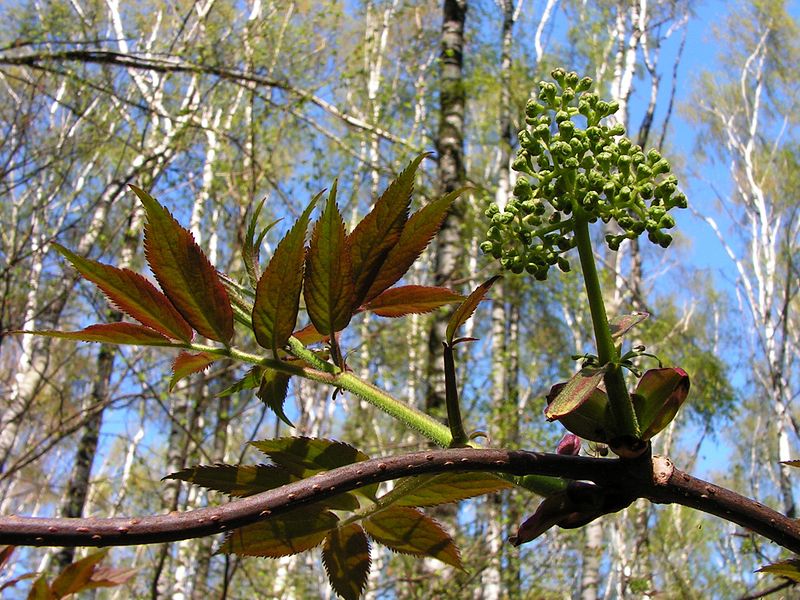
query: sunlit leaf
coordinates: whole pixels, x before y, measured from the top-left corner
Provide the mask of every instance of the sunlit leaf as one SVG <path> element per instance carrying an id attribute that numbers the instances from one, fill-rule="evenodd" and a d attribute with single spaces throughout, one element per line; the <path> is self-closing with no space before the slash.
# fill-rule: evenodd
<path id="1" fill-rule="evenodd" d="M 366 309 L 380 316 L 387 317 L 398 317 L 410 314 L 423 314 L 452 303 L 464 300 L 463 296 L 444 287 L 437 287 L 413 285 L 407 285 L 386 290 L 365 305 Z"/>
<path id="2" fill-rule="evenodd" d="M 256 339 L 261 346 L 276 352 L 286 344 L 294 329 L 297 318 L 303 279 L 303 266 L 305 255 L 305 240 L 311 213 L 316 202 L 322 193 L 314 197 L 300 217 L 278 245 L 264 272 L 258 282 L 252 316 L 252 321 Z"/>
<path id="3" fill-rule="evenodd" d="M 88 555 L 88 556 L 69 565 L 54 579 L 50 586 L 53 593 L 59 598 L 76 593 L 87 588 L 89 583 L 98 563 L 104 559 L 108 552 L 108 549 L 104 549 Z"/>
<path id="4" fill-rule="evenodd" d="M 0 568 L 2 568 L 8 560 L 9 560 L 15 549 L 15 546 L 11 545 L 6 546 L 0 550 Z"/>
<path id="5" fill-rule="evenodd" d="M 267 518 L 262 521 L 234 530 L 226 538 L 220 549 L 220 552 L 276 558 L 296 554 L 315 547 L 323 541 L 329 531 L 337 526 L 338 519 L 332 512 L 315 510 L 309 507 L 297 509 L 285 514 Z"/>
<path id="6" fill-rule="evenodd" d="M 59 244 L 53 243 L 53 247 L 69 260 L 83 277 L 97 285 L 115 306 L 144 325 L 169 337 L 187 342 L 191 341 L 193 334 L 192 328 L 175 308 L 166 296 L 142 276 L 128 269 L 121 269 L 76 255 Z"/>
<path id="7" fill-rule="evenodd" d="M 402 278 L 428 245 L 440 228 L 453 202 L 464 192 L 466 188 L 461 188 L 438 198 L 410 216 L 401 233 L 398 242 L 392 247 L 366 295 L 364 301 L 369 302 Z"/>
<path id="8" fill-rule="evenodd" d="M 240 379 L 217 394 L 216 397 L 222 397 L 231 395 L 244 390 L 258 388 L 261 383 L 264 370 L 262 367 L 254 366 Z"/>
<path id="9" fill-rule="evenodd" d="M 203 352 L 195 354 L 187 352 L 181 352 L 176 358 L 172 365 L 173 374 L 169 386 L 169 392 L 173 391 L 178 382 L 189 375 L 205 370 L 209 365 L 215 361 L 218 357 L 208 353 Z"/>
<path id="10" fill-rule="evenodd" d="M 156 331 L 144 326 L 125 322 L 91 325 L 82 330 L 69 332 L 49 330 L 21 331 L 13 333 L 26 333 L 48 337 L 114 344 L 128 345 L 165 346 L 182 346 L 182 343 L 176 343 Z"/>
<path id="11" fill-rule="evenodd" d="M 621 315 L 614 318 L 609 321 L 609 328 L 613 339 L 621 339 L 627 332 L 650 316 L 648 312 L 634 312 L 630 314 Z"/>
<path id="12" fill-rule="evenodd" d="M 369 456 L 346 443 L 327 439 L 302 437 L 286 437 L 274 439 L 251 442 L 253 446 L 268 456 L 274 463 L 283 467 L 298 477 L 304 478 L 319 472 L 335 469 L 339 467 L 369 459 Z M 377 483 L 358 489 L 360 493 L 373 500 L 377 489 Z"/>
<path id="13" fill-rule="evenodd" d="M 136 186 L 130 186 L 144 205 L 147 216 L 145 227 L 144 245 L 146 258 L 162 290 L 185 319 L 203 336 L 227 344 L 233 336 L 233 315 L 229 298 L 216 271 L 190 233 L 177 222 L 172 215 L 149 194 Z"/>
<path id="14" fill-rule="evenodd" d="M 545 412 L 547 419 L 552 421 L 570 414 L 583 404 L 594 392 L 603 380 L 605 371 L 601 369 L 582 369 L 577 373 L 560 389 L 555 397 L 549 402 Z"/>
<path id="15" fill-rule="evenodd" d="M 602 443 L 608 443 L 611 435 L 610 425 L 611 417 L 607 394 L 596 387 L 593 392 L 585 399 L 577 409 L 559 418 L 559 422 L 569 431 L 584 439 Z M 548 402 L 552 402 L 567 384 L 561 383 L 552 387 L 547 397 Z"/>
<path id="16" fill-rule="evenodd" d="M 354 280 L 354 309 L 364 302 L 391 250 L 398 242 L 407 220 L 416 171 L 420 163 L 428 154 L 421 154 L 392 182 L 375 204 L 373 208 L 356 227 L 348 239 L 351 246 L 352 267 Z"/>
<path id="17" fill-rule="evenodd" d="M 293 425 L 284 412 L 284 403 L 287 395 L 290 376 L 285 373 L 271 369 L 264 369 L 258 391 L 256 394 L 281 420 L 291 427 L 293 427 Z"/>
<path id="18" fill-rule="evenodd" d="M 438 523 L 420 511 L 409 507 L 390 506 L 363 521 L 363 525 L 371 538 L 397 552 L 419 556 L 431 557 L 458 568 L 462 568 L 460 554 L 451 537 Z"/>
<path id="19" fill-rule="evenodd" d="M 466 472 L 464 473 L 445 473 L 433 476 L 421 486 L 396 499 L 393 504 L 397 506 L 418 507 L 431 506 L 458 501 L 514 487 L 511 483 L 488 473 Z"/>
<path id="20" fill-rule="evenodd" d="M 329 335 L 342 330 L 347 326 L 353 314 L 354 290 L 350 247 L 343 220 L 336 204 L 336 183 L 333 184 L 325 209 L 314 227 L 306 260 L 304 287 L 304 296 L 309 317 L 319 333 Z"/>
<path id="21" fill-rule="evenodd" d="M 800 583 L 800 559 L 794 558 L 770 564 L 759 569 L 757 572 L 769 573 L 776 576 L 787 578 L 796 583 Z"/>
<path id="22" fill-rule="evenodd" d="M 687 397 L 690 387 L 689 377 L 683 369 L 677 368 L 662 368 L 645 371 L 638 384 L 636 390 L 632 395 L 633 404 L 642 433 L 642 440 L 648 440 L 666 427 L 674 418 Z"/>
<path id="23" fill-rule="evenodd" d="M 233 496 L 244 497 L 279 487 L 297 480 L 292 474 L 280 467 L 264 465 L 234 465 L 218 464 L 211 466 L 201 465 L 183 469 L 164 478 L 184 481 Z"/>
<path id="24" fill-rule="evenodd" d="M 501 276 L 497 275 L 487 280 L 475 289 L 459 306 L 454 312 L 448 323 L 446 331 L 446 339 L 451 346 L 455 336 L 456 330 L 468 320 L 472 315 L 481 301 L 492 286 Z"/>
<path id="25" fill-rule="evenodd" d="M 370 569 L 370 549 L 368 540 L 364 531 L 358 524 L 352 524 L 332 530 L 325 539 L 322 551 L 323 563 L 334 591 L 345 600 L 358 600 L 365 587 Z"/>
<path id="26" fill-rule="evenodd" d="M 214 465 L 200 465 L 183 469 L 163 478 L 185 481 L 189 483 L 237 497 L 243 497 L 278 488 L 284 485 L 300 480 L 285 469 L 274 465 L 239 465 L 218 464 Z M 319 502 L 320 505 L 336 510 L 355 510 L 359 508 L 359 501 L 350 493 L 342 493 Z"/>

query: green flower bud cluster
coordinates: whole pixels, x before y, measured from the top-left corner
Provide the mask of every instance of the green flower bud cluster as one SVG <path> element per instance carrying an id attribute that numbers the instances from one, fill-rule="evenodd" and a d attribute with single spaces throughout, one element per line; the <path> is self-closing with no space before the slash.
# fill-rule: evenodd
<path id="1" fill-rule="evenodd" d="M 673 239 L 666 231 L 675 226 L 675 220 L 666 213 L 674 207 L 687 208 L 687 196 L 677 191 L 677 179 L 670 173 L 670 163 L 656 150 L 645 152 L 624 135 L 626 131 L 621 124 L 605 125 L 601 121 L 618 111 L 618 102 L 605 102 L 591 91 L 592 79 L 557 68 L 551 74 L 556 83 L 540 82 L 538 100 L 531 99 L 526 106 L 526 122 L 529 128 L 519 133 L 520 147 L 512 168 L 522 174 L 514 185 L 513 196 L 503 211 L 493 202 L 484 214 L 492 221 L 481 250 L 500 260 L 502 267 L 516 273 L 527 271 L 539 279 L 546 279 L 550 266 L 555 265 L 567 272 L 571 266 L 563 254 L 575 246 L 572 230 L 576 213 L 590 222 L 615 222 L 623 233 L 606 235 L 606 241 L 612 250 L 617 250 L 623 240 L 636 238 L 646 231 L 651 242 L 667 248 Z"/>

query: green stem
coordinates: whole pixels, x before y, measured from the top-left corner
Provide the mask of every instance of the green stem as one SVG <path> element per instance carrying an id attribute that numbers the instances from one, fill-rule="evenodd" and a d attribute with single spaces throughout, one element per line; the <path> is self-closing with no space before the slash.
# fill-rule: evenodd
<path id="1" fill-rule="evenodd" d="M 466 445 L 468 438 L 464 429 L 460 408 L 459 400 L 458 387 L 456 378 L 453 348 L 450 344 L 443 342 L 444 350 L 443 354 L 446 394 L 446 403 L 448 424 L 452 437 L 451 445 L 454 447 L 460 447 Z"/>
<path id="2" fill-rule="evenodd" d="M 611 409 L 617 428 L 617 434 L 621 436 L 632 436 L 636 438 L 640 436 L 639 426 L 621 369 L 618 364 L 619 354 L 613 340 L 609 326 L 592 248 L 588 218 L 578 206 L 574 208 L 574 234 L 579 254 L 596 342 L 599 362 L 602 366 L 608 366 L 604 379 Z"/>

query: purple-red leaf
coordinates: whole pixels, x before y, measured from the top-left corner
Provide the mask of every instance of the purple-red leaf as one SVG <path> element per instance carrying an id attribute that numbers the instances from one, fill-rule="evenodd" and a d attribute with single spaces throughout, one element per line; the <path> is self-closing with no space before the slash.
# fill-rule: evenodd
<path id="1" fill-rule="evenodd" d="M 555 397 L 549 403 L 545 411 L 545 416 L 551 421 L 568 415 L 577 409 L 591 396 L 603 380 L 605 369 L 583 369 L 577 373 L 560 389 Z"/>
<path id="2" fill-rule="evenodd" d="M 609 321 L 609 328 L 613 339 L 620 339 L 629 331 L 634 327 L 649 317 L 649 313 L 645 312 L 635 312 L 629 314 L 618 316 Z"/>
<path id="3" fill-rule="evenodd" d="M 328 197 L 325 209 L 314 227 L 306 259 L 304 289 L 304 296 L 309 317 L 319 334 L 330 335 L 345 328 L 353 315 L 354 289 L 350 249 L 343 220 L 336 204 L 336 184 L 335 182 Z"/>
<path id="4" fill-rule="evenodd" d="M 364 527 L 371 538 L 397 552 L 411 555 L 432 557 L 460 569 L 463 568 L 458 550 L 449 534 L 435 521 L 417 509 L 391 505 L 363 521 Z"/>
<path id="5" fill-rule="evenodd" d="M 448 343 L 452 346 L 456 331 L 461 326 L 470 318 L 483 298 L 492 286 L 501 276 L 497 275 L 492 277 L 476 288 L 459 306 L 452 315 L 446 329 L 446 338 Z"/>
<path id="6" fill-rule="evenodd" d="M 352 265 L 354 284 L 354 309 L 361 305 L 367 298 L 367 293 L 372 287 L 390 252 L 398 242 L 407 220 L 416 171 L 421 161 L 428 155 L 421 154 L 395 179 L 376 202 L 373 208 L 356 227 L 348 238 L 351 247 Z"/>
<path id="7" fill-rule="evenodd" d="M 181 352 L 176 358 L 172 365 L 173 374 L 169 386 L 169 392 L 173 391 L 177 383 L 182 379 L 194 373 L 204 370 L 219 357 L 203 352 L 195 354 L 187 352 Z"/>
<path id="8" fill-rule="evenodd" d="M 583 401 L 579 407 L 568 414 L 559 418 L 559 422 L 570 432 L 584 439 L 602 443 L 609 443 L 612 424 L 608 399 L 605 392 L 599 388 L 595 388 L 593 392 Z M 566 382 L 554 385 L 547 397 L 548 402 L 552 402 L 566 386 Z"/>
<path id="9" fill-rule="evenodd" d="M 579 455 L 581 448 L 581 441 L 580 437 L 572 433 L 566 433 L 559 442 L 556 449 L 556 454 L 569 455 Z"/>
<path id="10" fill-rule="evenodd" d="M 232 531 L 220 548 L 221 552 L 252 556 L 261 556 L 275 558 L 296 554 L 315 547 L 323 541 L 330 530 L 336 527 L 339 519 L 327 509 L 322 511 L 309 507 L 294 510 L 286 514 L 268 518 L 262 521 Z"/>
<path id="11" fill-rule="evenodd" d="M 190 233 L 175 220 L 171 213 L 146 192 L 131 184 L 131 189 L 137 194 L 145 208 L 147 219 L 144 229 L 144 245 L 146 258 L 163 291 L 175 307 L 192 327 L 205 337 L 227 344 L 233 336 L 233 315 L 228 295 L 216 271 Z"/>
<path id="12" fill-rule="evenodd" d="M 49 337 L 123 345 L 170 346 L 182 347 L 182 344 L 174 342 L 157 331 L 141 325 L 123 322 L 92 325 L 82 330 L 69 332 L 49 330 L 23 331 L 14 333 L 27 333 Z"/>
<path id="13" fill-rule="evenodd" d="M 449 289 L 442 287 L 407 285 L 386 290 L 365 305 L 364 309 L 384 317 L 399 317 L 409 314 L 424 314 L 446 305 L 464 300 L 463 296 Z"/>
<path id="14" fill-rule="evenodd" d="M 303 266 L 305 255 L 305 240 L 311 213 L 316 202 L 323 192 L 319 192 L 312 200 L 301 216 L 277 246 L 271 259 L 258 282 L 252 316 L 252 321 L 257 342 L 263 347 L 276 352 L 286 344 L 293 331 L 297 318 L 303 279 Z"/>
<path id="15" fill-rule="evenodd" d="M 97 285 L 115 306 L 144 325 L 153 329 L 169 337 L 187 342 L 191 341 L 193 334 L 192 328 L 175 308 L 166 296 L 141 275 L 130 270 L 118 268 L 78 256 L 60 245 L 53 242 L 53 247 L 71 262 L 82 276 Z"/>
<path id="16" fill-rule="evenodd" d="M 689 377 L 683 369 L 677 368 L 662 368 L 647 370 L 640 380 L 635 391 L 632 395 L 633 404 L 642 433 L 641 438 L 646 441 L 651 438 L 666 427 L 674 418 L 688 395 L 690 384 Z"/>
<path id="17" fill-rule="evenodd" d="M 313 324 L 311 323 L 293 333 L 292 336 L 296 338 L 305 346 L 326 341 L 330 336 L 324 335 L 317 331 Z"/>
<path id="18" fill-rule="evenodd" d="M 369 302 L 402 278 L 428 245 L 440 228 L 452 203 L 468 188 L 461 188 L 443 196 L 430 203 L 415 213 L 411 215 L 403 228 L 398 241 L 390 250 L 383 264 L 377 274 L 365 297 L 365 301 Z"/>
<path id="19" fill-rule="evenodd" d="M 345 600 L 358 600 L 366 584 L 370 569 L 370 549 L 368 540 L 364 531 L 358 524 L 353 523 L 330 531 L 325 539 L 322 551 L 323 563 L 332 587 L 336 593 Z"/>

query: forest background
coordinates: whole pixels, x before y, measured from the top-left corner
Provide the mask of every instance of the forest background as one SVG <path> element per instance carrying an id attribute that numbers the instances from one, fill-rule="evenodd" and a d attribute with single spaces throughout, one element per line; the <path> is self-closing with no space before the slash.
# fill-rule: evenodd
<path id="1" fill-rule="evenodd" d="M 0 219 L 0 330 L 73 329 L 122 317 L 49 246 L 55 240 L 90 258 L 142 270 L 142 212 L 127 184 L 147 188 L 190 229 L 213 263 L 232 275 L 243 271 L 238 252 L 253 205 L 266 196 L 264 223 L 283 218 L 264 240 L 267 255 L 312 196 L 338 178 L 340 207 L 350 224 L 365 214 L 387 182 L 422 150 L 457 157 L 452 172 L 427 160 L 417 185 L 416 208 L 456 183 L 471 185 L 437 242 L 406 277 L 406 283 L 443 284 L 469 291 L 499 268 L 478 250 L 486 229 L 483 212 L 491 200 L 503 204 L 515 180 L 511 164 L 526 101 L 553 66 L 563 65 L 594 78 L 600 93 L 621 103 L 617 117 L 639 143 L 660 149 L 677 171 L 692 208 L 679 217 L 674 252 L 632 243 L 601 256 L 610 313 L 645 310 L 652 315 L 636 335 L 667 363 L 684 366 L 692 378 L 692 395 L 678 418 L 655 442 L 655 452 L 671 455 L 681 467 L 794 515 L 797 487 L 779 461 L 797 458 L 800 327 L 797 320 L 798 176 L 798 6 L 783 2 L 596 1 L 346 2 L 71 2 L 6 3 L 0 37 Z M 424 442 L 363 401 L 305 382 L 293 382 L 286 408 L 292 430 L 248 391 L 216 397 L 243 374 L 241 367 L 217 366 L 169 388 L 170 353 L 4 335 L 0 339 L 0 514 L 131 516 L 201 506 L 223 498 L 161 478 L 190 464 L 260 460 L 247 440 L 298 434 L 344 440 L 375 456 L 426 447 Z M 731 598 L 760 592 L 775 582 L 753 572 L 782 554 L 740 528 L 677 506 L 659 508 L 644 502 L 578 531 L 553 531 L 519 550 L 504 542 L 536 502 L 519 490 L 490 495 L 435 514 L 457 538 L 466 570 L 431 580 L 439 565 L 374 548 L 367 598 L 557 598 L 640 597 Z M 541 417 L 546 392 L 575 368 L 569 355 L 589 349 L 591 327 L 578 278 L 560 275 L 543 283 L 507 276 L 471 320 L 469 335 L 480 338 L 458 363 L 467 423 L 488 433 L 492 445 L 552 451 L 564 430 Z M 328 597 L 332 594 L 316 554 L 273 560 L 216 555 L 214 539 L 113 550 L 111 562 L 140 569 L 128 585 L 102 593 L 115 597 Z M 350 331 L 348 363 L 357 373 L 424 409 L 442 408 L 429 374 L 440 359 L 431 340 L 442 315 L 415 315 L 396 321 L 363 316 Z M 71 551 L 19 550 L 4 577 L 32 570 L 56 570 L 73 559 Z M 455 76 L 448 46 L 463 16 L 463 62 Z M 441 91 L 455 80 L 463 96 L 463 113 Z M 441 110 L 456 129 L 442 132 Z"/>

